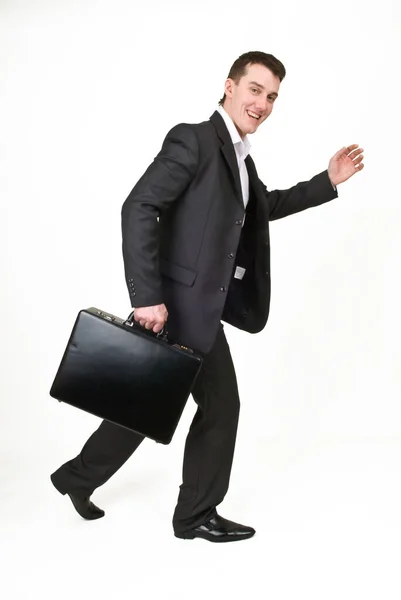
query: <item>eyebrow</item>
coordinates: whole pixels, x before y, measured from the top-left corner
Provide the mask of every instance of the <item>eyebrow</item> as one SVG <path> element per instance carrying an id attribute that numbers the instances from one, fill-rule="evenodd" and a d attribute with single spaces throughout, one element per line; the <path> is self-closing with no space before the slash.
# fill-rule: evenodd
<path id="1" fill-rule="evenodd" d="M 264 90 L 266 89 L 263 85 L 257 82 L 253 81 L 252 81 L 248 84 L 250 85 L 254 85 Z M 273 96 L 278 97 L 278 93 L 275 92 L 271 92 L 269 95 Z"/>

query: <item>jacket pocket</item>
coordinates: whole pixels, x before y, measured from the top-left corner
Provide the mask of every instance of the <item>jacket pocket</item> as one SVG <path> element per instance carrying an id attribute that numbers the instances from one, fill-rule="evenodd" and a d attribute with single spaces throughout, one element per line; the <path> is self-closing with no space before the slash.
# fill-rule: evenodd
<path id="1" fill-rule="evenodd" d="M 180 283 L 189 287 L 192 287 L 197 276 L 197 272 L 193 270 L 177 265 L 162 258 L 160 258 L 159 265 L 161 274 Z"/>

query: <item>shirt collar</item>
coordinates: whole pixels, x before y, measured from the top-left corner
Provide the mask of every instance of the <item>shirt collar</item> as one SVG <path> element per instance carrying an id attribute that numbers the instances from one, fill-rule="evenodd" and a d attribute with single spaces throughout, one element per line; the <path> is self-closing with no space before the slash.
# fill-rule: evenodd
<path id="1" fill-rule="evenodd" d="M 238 148 L 241 158 L 245 159 L 250 152 L 251 146 L 248 135 L 245 136 L 243 141 L 234 123 L 231 118 L 223 107 L 220 104 L 217 108 L 225 123 L 231 138 L 233 144 L 235 148 Z"/>

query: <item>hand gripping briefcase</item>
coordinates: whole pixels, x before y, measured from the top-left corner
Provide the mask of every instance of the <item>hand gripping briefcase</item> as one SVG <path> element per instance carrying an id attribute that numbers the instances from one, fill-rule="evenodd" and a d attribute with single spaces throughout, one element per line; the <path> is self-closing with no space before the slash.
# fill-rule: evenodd
<path id="1" fill-rule="evenodd" d="M 130 429 L 163 444 L 168 444 L 171 440 L 202 364 L 202 357 L 190 349 L 168 340 L 166 332 L 162 335 L 150 332 L 134 322 L 132 312 L 126 320 L 92 307 L 79 312 L 58 370 L 50 391 L 52 397 L 107 420 Z"/>

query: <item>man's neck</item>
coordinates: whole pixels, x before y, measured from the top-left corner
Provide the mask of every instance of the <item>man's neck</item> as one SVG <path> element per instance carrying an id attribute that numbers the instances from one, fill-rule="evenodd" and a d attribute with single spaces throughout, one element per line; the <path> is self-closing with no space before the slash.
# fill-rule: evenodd
<path id="1" fill-rule="evenodd" d="M 220 105 L 218 109 L 224 113 L 224 117 L 231 122 L 230 124 L 234 127 L 241 141 L 244 142 L 245 137 L 239 129 L 235 123 L 229 111 L 225 106 L 221 105 Z M 226 127 L 227 125 L 230 131 L 231 131 L 232 127 L 230 128 L 226 121 Z M 231 137 L 233 137 L 232 133 L 231 133 Z"/>
<path id="2" fill-rule="evenodd" d="M 225 105 L 226 103 L 222 105 L 222 107 L 229 117 L 235 126 L 243 142 L 246 135 L 247 134 L 243 134 L 243 132 L 239 129 L 232 116 L 228 107 Z"/>

